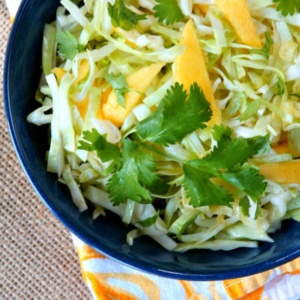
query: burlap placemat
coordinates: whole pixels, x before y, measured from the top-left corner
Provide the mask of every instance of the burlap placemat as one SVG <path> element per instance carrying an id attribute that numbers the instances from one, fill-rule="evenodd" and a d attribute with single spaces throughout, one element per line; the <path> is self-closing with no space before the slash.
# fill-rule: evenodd
<path id="1" fill-rule="evenodd" d="M 0 300 L 25 299 L 52 299 L 73 299 L 91 299 L 91 296 L 81 277 L 78 259 L 73 246 L 69 232 L 59 223 L 38 198 L 30 185 L 21 168 L 14 152 L 7 129 L 3 106 L 3 68 L 5 51 L 10 28 L 10 20 L 4 1 L 0 0 L 0 122 L 0 214 Z"/>

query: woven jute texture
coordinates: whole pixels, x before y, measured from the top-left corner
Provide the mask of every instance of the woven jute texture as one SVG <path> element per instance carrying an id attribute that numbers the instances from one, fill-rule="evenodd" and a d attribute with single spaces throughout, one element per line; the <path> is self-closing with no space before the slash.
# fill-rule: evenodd
<path id="1" fill-rule="evenodd" d="M 4 1 L 0 0 L 0 132 L 0 252 L 0 300 L 7 300 L 22 299 L 31 300 L 35 299 L 88 300 L 92 298 L 82 279 L 78 259 L 73 246 L 70 234 L 48 210 L 37 196 L 26 178 L 14 152 L 8 133 L 3 106 L 3 70 L 5 51 L 10 28 L 10 19 Z"/>

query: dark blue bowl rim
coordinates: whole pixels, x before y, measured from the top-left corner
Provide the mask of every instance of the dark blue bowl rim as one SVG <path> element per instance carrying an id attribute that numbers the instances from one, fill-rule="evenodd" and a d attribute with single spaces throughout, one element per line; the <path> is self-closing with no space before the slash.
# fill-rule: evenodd
<path id="1" fill-rule="evenodd" d="M 230 279 L 253 275 L 265 271 L 269 270 L 284 264 L 300 256 L 300 249 L 296 249 L 292 252 L 287 254 L 278 255 L 272 259 L 268 259 L 265 261 L 247 268 L 241 267 L 238 269 L 212 274 L 193 274 L 169 271 L 165 269 L 158 269 L 143 264 L 143 263 L 129 257 L 124 257 L 124 254 L 119 251 L 109 249 L 103 244 L 100 245 L 94 237 L 90 234 L 88 235 L 84 234 L 80 225 L 71 222 L 67 215 L 56 211 L 51 200 L 47 198 L 43 192 L 43 188 L 36 183 L 34 179 L 34 175 L 26 165 L 25 161 L 25 157 L 20 148 L 17 135 L 15 134 L 13 118 L 10 105 L 9 80 L 9 70 L 11 58 L 11 54 L 15 40 L 15 36 L 19 26 L 21 26 L 23 15 L 25 14 L 27 5 L 30 0 L 23 0 L 21 4 L 10 33 L 5 56 L 4 65 L 3 90 L 4 92 L 4 109 L 9 133 L 16 155 L 25 174 L 35 191 L 44 204 L 50 211 L 68 230 L 85 243 L 110 258 L 127 266 L 150 274 L 172 279 L 176 279 L 198 281 L 210 281 Z"/>

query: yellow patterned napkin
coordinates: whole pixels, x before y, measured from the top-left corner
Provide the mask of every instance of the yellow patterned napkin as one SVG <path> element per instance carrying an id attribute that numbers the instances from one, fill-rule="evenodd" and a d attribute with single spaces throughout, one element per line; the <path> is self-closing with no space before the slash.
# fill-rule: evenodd
<path id="1" fill-rule="evenodd" d="M 199 281 L 187 281 L 162 278 L 154 275 L 146 274 L 116 262 L 92 249 L 77 238 L 73 236 L 74 245 L 79 257 L 83 277 L 95 300 L 110 299 L 127 300 L 131 299 L 172 300 L 194 300 L 198 299 L 229 300 L 237 299 L 244 300 L 248 299 L 255 300 L 265 299 L 276 300 L 293 300 L 300 299 L 300 258 L 274 269 L 251 276 L 230 280 L 205 282 Z"/>
<path id="2" fill-rule="evenodd" d="M 274 269 L 252 276 L 230 280 L 206 282 L 196 281 L 188 281 L 168 279 L 140 272 L 117 262 L 99 253 L 84 243 L 76 237 L 72 235 L 75 248 L 78 254 L 79 260 L 84 281 L 90 290 L 95 300 L 105 299 L 130 300 L 136 299 L 165 300 L 190 300 L 203 299 L 226 300 L 239 299 L 244 300 L 248 299 L 255 300 L 266 299 L 277 300 L 293 300 L 300 299 L 300 258 L 296 259 L 291 262 Z M 7 6 L 13 21 L 21 0 L 6 0 Z"/>

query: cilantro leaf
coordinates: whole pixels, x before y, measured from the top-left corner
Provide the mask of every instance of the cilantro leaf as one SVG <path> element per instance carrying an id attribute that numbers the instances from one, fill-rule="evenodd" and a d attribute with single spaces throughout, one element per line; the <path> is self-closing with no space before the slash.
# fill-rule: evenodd
<path id="1" fill-rule="evenodd" d="M 196 207 L 206 205 L 225 205 L 230 206 L 233 200 L 233 196 L 224 188 L 211 182 L 210 178 L 218 177 L 234 186 L 238 189 L 256 198 L 258 203 L 258 196 L 262 195 L 267 187 L 263 176 L 259 175 L 258 171 L 245 162 L 255 154 L 265 149 L 268 142 L 268 137 L 240 138 L 232 139 L 229 135 L 231 130 L 222 125 L 213 127 L 213 134 L 218 143 L 210 154 L 201 159 L 190 160 L 183 164 L 184 176 L 184 187 L 190 200 L 190 204 Z"/>
<path id="2" fill-rule="evenodd" d="M 248 217 L 250 216 L 249 210 L 250 208 L 250 201 L 247 195 L 246 195 L 239 201 L 239 205 L 242 209 L 243 214 Z"/>
<path id="3" fill-rule="evenodd" d="M 249 197 L 246 194 L 245 196 L 241 198 L 239 202 L 239 206 L 241 207 L 243 214 L 247 217 L 251 216 L 249 211 L 251 206 L 250 203 Z M 255 212 L 254 218 L 256 219 L 260 216 L 262 215 L 261 212 L 260 206 L 258 204 L 260 203 L 259 199 L 255 197 L 251 197 L 257 204 L 257 206 Z"/>
<path id="4" fill-rule="evenodd" d="M 137 173 L 137 168 L 135 163 L 134 158 L 130 158 L 124 164 L 121 169 L 112 175 L 105 188 L 110 192 L 111 201 L 113 205 L 118 205 L 125 202 L 128 199 L 141 203 L 152 203 L 152 198 L 150 192 L 140 184 L 139 179 Z"/>
<path id="5" fill-rule="evenodd" d="M 150 192 L 156 195 L 166 195 L 168 192 L 170 188 L 170 186 L 167 180 L 162 178 L 158 177 L 158 179 L 154 182 L 149 187 Z"/>
<path id="6" fill-rule="evenodd" d="M 259 205 L 257 205 L 255 213 L 255 219 L 256 219 L 260 216 L 262 216 L 262 213 Z M 258 199 L 255 199 L 255 202 L 259 203 Z"/>
<path id="7" fill-rule="evenodd" d="M 264 192 L 266 188 L 266 184 L 264 181 L 264 177 L 260 175 L 259 176 L 259 171 L 255 168 L 245 168 L 241 169 L 238 169 L 235 173 L 234 171 L 228 172 L 221 172 L 219 173 L 219 177 L 223 179 L 225 181 L 235 186 L 241 190 L 252 196 L 258 196 L 264 193 Z"/>
<path id="8" fill-rule="evenodd" d="M 76 55 L 84 49 L 83 45 L 78 44 L 76 37 L 68 31 L 66 30 L 64 31 L 58 31 L 56 35 L 56 39 L 58 46 L 58 53 L 63 57 L 68 59 L 73 60 Z"/>
<path id="9" fill-rule="evenodd" d="M 232 166 L 240 165 L 246 162 L 247 159 L 257 153 L 255 147 L 251 147 L 248 142 L 246 138 L 241 138 L 231 139 L 226 137 L 222 137 L 216 146 L 211 153 L 200 160 L 192 160 L 191 163 L 196 166 L 204 172 L 208 172 L 214 175 L 218 175 L 218 169 L 228 169 L 234 167 Z"/>
<path id="10" fill-rule="evenodd" d="M 107 142 L 106 137 L 105 135 L 101 135 L 94 127 L 91 131 L 84 131 L 83 134 L 83 140 L 80 140 L 79 143 L 78 149 L 89 151 L 91 151 L 95 150 L 99 158 L 104 162 L 106 162 L 114 159 L 116 160 L 118 159 L 120 155 L 120 151 L 118 146 L 114 144 Z"/>
<path id="11" fill-rule="evenodd" d="M 146 18 L 146 14 L 137 14 L 132 11 L 125 6 L 124 0 L 116 0 L 114 4 L 108 3 L 108 10 L 113 26 L 122 28 L 123 29 L 128 31 L 133 29 L 137 26 L 138 21 L 147 19 Z"/>
<path id="12" fill-rule="evenodd" d="M 247 139 L 249 145 L 252 147 L 253 151 L 253 155 L 256 154 L 262 154 L 266 152 L 269 152 L 271 149 L 269 140 L 270 136 L 268 133 L 266 136 L 258 136 L 250 138 Z"/>
<path id="13" fill-rule="evenodd" d="M 160 21 L 158 22 L 164 22 L 168 25 L 184 20 L 184 16 L 176 0 L 155 0 L 156 3 L 159 3 L 153 7 L 155 8 L 153 8 L 155 12 L 154 16 Z"/>
<path id="14" fill-rule="evenodd" d="M 273 3 L 277 3 L 276 10 L 282 12 L 280 13 L 284 16 L 290 15 L 294 15 L 295 12 L 300 12 L 300 0 L 273 0 Z"/>
<path id="15" fill-rule="evenodd" d="M 220 124 L 222 125 L 214 126 L 212 130 L 212 135 L 215 141 L 219 141 L 223 138 L 225 137 L 230 138 L 231 134 L 232 136 L 232 131 L 230 127 L 224 126 L 226 125 Z"/>
<path id="16" fill-rule="evenodd" d="M 266 41 L 264 47 L 261 49 L 250 49 L 250 52 L 254 54 L 258 54 L 263 56 L 264 58 L 268 59 L 270 55 L 271 47 L 274 43 L 273 39 L 271 37 L 270 33 L 268 32 L 265 33 Z"/>
<path id="17" fill-rule="evenodd" d="M 200 87 L 195 83 L 191 86 L 189 96 L 180 83 L 174 83 L 176 84 L 169 89 L 154 113 L 147 118 L 137 124 L 136 129 L 137 133 L 142 139 L 157 143 L 161 145 L 173 144 L 182 139 L 188 134 L 197 129 L 206 127 L 206 122 L 208 122 L 212 114 L 209 102 L 206 99 Z"/>
<path id="18" fill-rule="evenodd" d="M 219 176 L 219 170 L 229 170 L 233 168 L 238 166 L 242 166 L 247 160 L 249 158 L 265 149 L 267 144 L 268 144 L 269 136 L 264 137 L 260 136 L 248 139 L 240 137 L 233 139 L 224 134 L 219 140 L 217 144 L 211 153 L 201 159 L 191 160 L 188 162 L 203 172 L 207 172 L 215 176 Z M 219 126 L 214 126 L 213 130 L 215 130 L 215 127 L 219 128 Z"/>
<path id="19" fill-rule="evenodd" d="M 124 95 L 130 90 L 127 83 L 126 78 L 127 77 L 123 74 L 113 74 L 107 73 L 104 77 L 106 81 L 110 83 L 113 88 L 116 95 L 118 104 L 125 108 L 125 99 Z"/>
<path id="20" fill-rule="evenodd" d="M 221 186 L 213 184 L 210 179 L 205 172 L 199 171 L 199 169 L 194 167 L 189 161 L 183 165 L 184 175 L 184 180 L 183 185 L 187 193 L 187 195 L 190 199 L 190 205 L 197 207 L 211 205 L 220 205 L 231 206 L 230 204 L 233 200 L 232 196 L 226 189 Z"/>
<path id="21" fill-rule="evenodd" d="M 145 227 L 149 227 L 154 224 L 155 224 L 156 221 L 159 216 L 159 209 L 156 214 L 151 217 L 148 218 L 144 220 L 138 222 L 141 226 Z"/>
<path id="22" fill-rule="evenodd" d="M 110 193 L 111 200 L 114 206 L 124 202 L 128 199 L 141 203 L 151 203 L 152 199 L 151 194 L 147 187 L 152 185 L 158 180 L 158 176 L 154 172 L 156 166 L 151 156 L 140 149 L 140 145 L 132 141 L 128 138 L 122 140 L 123 144 L 122 151 L 121 150 L 122 162 L 120 167 L 112 176 L 106 186 L 107 189 Z"/>

